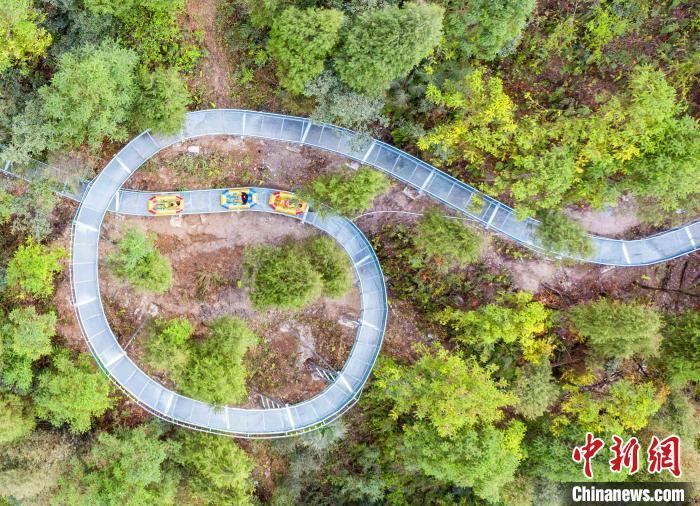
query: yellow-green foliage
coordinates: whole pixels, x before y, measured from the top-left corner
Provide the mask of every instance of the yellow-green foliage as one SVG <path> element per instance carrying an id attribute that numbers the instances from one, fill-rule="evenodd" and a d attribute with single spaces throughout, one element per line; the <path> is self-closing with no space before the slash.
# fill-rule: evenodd
<path id="1" fill-rule="evenodd" d="M 658 411 L 665 401 L 666 391 L 662 389 L 658 389 L 650 382 L 636 384 L 626 379 L 612 385 L 606 395 L 602 397 L 593 395 L 590 391 L 580 391 L 574 387 L 568 387 L 571 393 L 562 405 L 560 409 L 561 414 L 554 419 L 553 431 L 560 433 L 567 426 L 574 424 L 581 430 L 599 434 L 620 433 L 628 431 L 638 431 L 646 427 L 650 418 Z"/>
<path id="2" fill-rule="evenodd" d="M 148 236 L 138 229 L 129 228 L 119 240 L 117 251 L 109 257 L 110 262 L 118 276 L 126 280 L 137 288 L 158 293 L 162 293 L 168 290 L 172 281 L 172 267 L 170 261 L 164 256 L 159 251 L 155 246 L 153 236 Z"/>
<path id="3" fill-rule="evenodd" d="M 0 72 L 15 64 L 25 65 L 43 55 L 51 44 L 52 38 L 50 33 L 44 28 L 37 26 L 43 22 L 44 15 L 34 8 L 32 0 L 0 0 L 0 31 L 3 35 L 0 45 Z"/>
<path id="4" fill-rule="evenodd" d="M 503 89 L 503 84 L 500 78 L 495 76 L 488 77 L 484 68 L 478 68 L 466 75 L 460 83 L 447 81 L 442 90 L 433 84 L 429 84 L 426 93 L 427 98 L 434 103 L 450 110 L 452 119 L 435 127 L 418 141 L 418 145 L 422 150 L 432 152 L 439 158 L 449 163 L 461 158 L 470 163 L 479 164 L 484 161 L 484 153 L 500 159 L 505 155 L 504 150 L 516 129 L 515 106 Z"/>
<path id="5" fill-rule="evenodd" d="M 59 261 L 65 257 L 65 251 L 60 248 L 50 248 L 34 242 L 30 237 L 24 245 L 20 245 L 15 252 L 7 267 L 5 282 L 9 290 L 14 293 L 17 299 L 24 300 L 31 297 L 42 299 L 50 297 L 54 290 L 54 276 L 64 268 Z"/>
<path id="6" fill-rule="evenodd" d="M 509 344 L 517 342 L 525 360 L 535 363 L 550 355 L 553 349 L 551 338 L 545 334 L 551 325 L 551 312 L 540 302 L 532 300 L 532 294 L 525 292 L 520 292 L 513 294 L 502 294 L 497 303 L 488 304 L 472 311 L 463 311 L 449 307 L 437 314 L 436 319 L 443 325 L 449 325 L 456 334 L 456 338 L 465 344 L 489 351 L 498 342 Z"/>

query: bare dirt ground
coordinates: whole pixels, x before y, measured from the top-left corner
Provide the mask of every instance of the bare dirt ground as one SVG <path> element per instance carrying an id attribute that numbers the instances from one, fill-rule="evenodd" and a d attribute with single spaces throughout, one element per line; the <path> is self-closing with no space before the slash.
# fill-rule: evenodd
<path id="1" fill-rule="evenodd" d="M 186 317 L 195 327 L 195 340 L 205 335 L 207 323 L 220 316 L 229 315 L 243 318 L 261 338 L 261 344 L 247 355 L 246 362 L 251 373 L 249 383 L 251 395 L 247 406 L 257 405 L 257 392 L 285 402 L 298 402 L 319 392 L 326 386 L 309 368 L 309 361 L 318 363 L 317 352 L 336 368 L 341 368 L 354 339 L 354 329 L 339 324 L 342 315 L 355 320 L 359 315 L 359 293 L 356 288 L 340 300 L 322 299 L 301 312 L 279 311 L 259 312 L 252 307 L 246 289 L 242 287 L 244 246 L 279 243 L 284 237 L 303 239 L 318 233 L 314 229 L 283 217 L 246 213 L 238 214 L 229 213 L 156 219 L 108 215 L 104 227 L 100 253 L 102 259 L 100 285 L 108 319 L 123 346 L 128 346 L 128 352 L 137 362 L 143 357 L 144 329 L 153 318 Z M 173 285 L 167 293 L 160 295 L 137 292 L 112 274 L 105 260 L 114 247 L 113 242 L 125 227 L 134 226 L 156 235 L 156 244 L 161 252 L 169 258 L 173 267 Z M 166 377 L 155 375 L 166 385 L 173 387 L 173 383 Z"/>
<path id="2" fill-rule="evenodd" d="M 230 97 L 231 78 L 233 70 L 232 61 L 219 36 L 217 19 L 219 0 L 188 0 L 185 7 L 186 17 L 186 26 L 191 32 L 202 31 L 204 35 L 203 44 L 207 54 L 199 61 L 198 71 L 190 82 L 192 88 L 200 92 L 200 100 L 205 107 L 216 108 L 223 108 L 235 106 Z"/>
<path id="3" fill-rule="evenodd" d="M 214 136 L 181 143 L 165 150 L 157 155 L 127 181 L 126 187 L 133 189 L 155 191 L 202 189 L 244 185 L 270 186 L 283 189 L 292 189 L 322 174 L 337 171 L 346 164 L 347 159 L 327 152 L 310 148 L 299 148 L 291 144 L 252 138 Z M 188 148 L 199 149 L 199 154 L 188 153 Z"/>
<path id="4" fill-rule="evenodd" d="M 579 210 L 575 209 L 568 209 L 567 214 L 583 226 L 589 232 L 598 235 L 614 238 L 635 238 L 634 235 L 635 228 L 644 224 L 637 215 L 636 205 L 631 198 L 623 197 L 616 207 L 610 207 L 604 210 L 598 210 L 587 208 Z"/>

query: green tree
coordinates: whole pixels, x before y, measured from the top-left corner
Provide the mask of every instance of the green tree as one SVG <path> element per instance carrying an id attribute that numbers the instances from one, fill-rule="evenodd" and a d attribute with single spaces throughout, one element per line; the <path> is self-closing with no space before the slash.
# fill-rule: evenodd
<path id="1" fill-rule="evenodd" d="M 53 312 L 45 314 L 38 314 L 32 305 L 28 307 L 20 307 L 13 309 L 7 317 L 7 321 L 0 326 L 1 345 L 0 350 L 0 371 L 4 383 L 26 393 L 30 389 L 33 377 L 32 365 L 35 360 L 51 353 L 51 339 L 56 331 L 56 316 Z"/>
<path id="2" fill-rule="evenodd" d="M 585 338 L 592 350 L 600 356 L 621 359 L 628 358 L 635 354 L 646 356 L 655 354 L 659 343 L 659 333 L 661 325 L 661 318 L 655 310 L 636 303 L 626 303 L 602 298 L 598 300 L 578 305 L 569 310 L 568 317 L 575 330 Z"/>
<path id="3" fill-rule="evenodd" d="M 516 369 L 515 378 L 511 386 L 511 390 L 519 400 L 515 407 L 516 411 L 529 420 L 533 420 L 543 415 L 559 396 L 561 392 L 552 375 L 552 369 L 549 360 L 545 359 L 538 363 L 525 365 Z"/>
<path id="4" fill-rule="evenodd" d="M 489 424 L 500 421 L 503 417 L 502 407 L 514 404 L 517 400 L 513 395 L 502 390 L 502 384 L 492 379 L 493 369 L 480 366 L 475 360 L 465 360 L 437 345 L 434 349 L 419 348 L 420 358 L 411 368 L 401 366 L 388 359 L 376 372 L 375 385 L 376 391 L 385 402 L 391 402 L 391 418 L 397 421 L 401 416 L 409 414 L 431 426 L 440 437 L 450 437 L 463 428 L 471 428 L 479 424 Z"/>
<path id="5" fill-rule="evenodd" d="M 472 57 L 483 60 L 492 60 L 504 49 L 515 41 L 526 26 L 527 20 L 535 7 L 535 0 L 440 0 L 439 3 L 446 8 L 445 25 L 445 32 L 448 47 L 454 48 L 465 58 Z"/>
<path id="6" fill-rule="evenodd" d="M 52 39 L 51 34 L 44 28 L 37 26 L 42 22 L 44 17 L 33 5 L 32 0 L 0 0 L 0 12 L 4 13 L 0 21 L 0 31 L 3 35 L 0 45 L 0 73 L 12 65 L 19 64 L 23 66 L 44 54 L 51 43 Z"/>
<path id="7" fill-rule="evenodd" d="M 28 403 L 26 403 L 19 397 L 11 393 L 4 393 L 0 392 L 0 445 L 6 444 L 21 439 L 25 437 L 33 431 L 35 427 L 35 419 L 33 411 Z"/>
<path id="8" fill-rule="evenodd" d="M 20 236 L 31 236 L 35 241 L 40 241 L 47 237 L 53 228 L 50 219 L 51 214 L 61 199 L 55 192 L 55 183 L 47 179 L 36 179 L 27 185 L 22 194 L 13 198 L 12 204 L 13 216 L 10 227 L 13 234 Z"/>
<path id="9" fill-rule="evenodd" d="M 242 402 L 247 396 L 246 386 L 247 370 L 243 363 L 244 356 L 249 349 L 257 344 L 258 338 L 241 319 L 224 316 L 209 324 L 209 335 L 207 339 L 192 345 L 191 357 L 183 374 L 182 390 L 186 394 L 207 402 L 222 406 L 226 404 Z"/>
<path id="10" fill-rule="evenodd" d="M 389 184 L 388 178 L 383 174 L 368 167 L 362 167 L 352 174 L 331 174 L 320 176 L 303 186 L 299 192 L 299 196 L 310 201 L 312 205 L 319 206 L 318 212 L 324 212 L 323 205 L 335 213 L 347 216 L 351 216 L 364 211 L 369 208 L 377 197 L 388 190 Z"/>
<path id="11" fill-rule="evenodd" d="M 38 314 L 33 306 L 14 308 L 9 314 L 5 322 L 0 327 L 0 345 L 0 372 L 4 383 L 23 392 L 29 391 L 33 378 L 33 362 L 51 352 L 51 339 L 55 333 L 56 317 L 54 313 Z"/>
<path id="12" fill-rule="evenodd" d="M 245 268 L 251 289 L 250 297 L 254 305 L 261 310 L 273 307 L 283 309 L 298 309 L 307 305 L 322 293 L 322 282 L 321 275 L 315 270 L 309 257 L 301 248 L 289 238 L 281 246 L 264 246 L 246 249 Z"/>
<path id="13" fill-rule="evenodd" d="M 686 115 L 671 122 L 657 146 L 642 157 L 631 160 L 628 165 L 630 188 L 634 194 L 652 201 L 659 210 L 669 212 L 682 208 L 691 209 L 697 203 L 698 189 L 700 185 L 700 175 L 697 169 L 700 163 L 700 126 L 695 118 Z"/>
<path id="14" fill-rule="evenodd" d="M 479 164 L 483 163 L 487 154 L 501 160 L 504 156 L 506 148 L 517 127 L 515 117 L 516 107 L 504 91 L 502 80 L 497 77 L 487 77 L 485 68 L 476 68 L 458 82 L 447 80 L 442 90 L 432 83 L 427 86 L 426 96 L 430 101 L 449 110 L 451 118 L 447 121 L 439 124 L 418 140 L 419 149 L 433 153 L 437 159 L 450 163 L 462 158 L 470 163 Z"/>
<path id="15" fill-rule="evenodd" d="M 40 244 L 29 238 L 25 244 L 19 246 L 8 264 L 5 279 L 5 285 L 14 294 L 17 299 L 25 300 L 31 297 L 45 299 L 51 296 L 54 290 L 54 276 L 64 268 L 59 261 L 65 257 L 65 251 L 60 248 L 50 248 Z"/>
<path id="16" fill-rule="evenodd" d="M 689 381 L 700 382 L 700 313 L 692 310 L 678 315 L 668 315 L 665 319 L 665 323 L 662 329 L 664 339 L 662 345 L 662 362 L 673 385 L 682 385 Z"/>
<path id="17" fill-rule="evenodd" d="M 448 325 L 455 331 L 457 339 L 463 343 L 490 351 L 496 343 L 502 342 L 507 344 L 518 343 L 526 360 L 534 363 L 549 355 L 553 349 L 548 337 L 541 337 L 551 326 L 551 312 L 540 302 L 532 300 L 532 294 L 525 292 L 518 292 L 513 294 L 501 294 L 497 303 L 487 304 L 475 310 L 464 311 L 448 307 L 436 315 L 436 319 L 443 325 Z"/>
<path id="18" fill-rule="evenodd" d="M 429 260 L 434 261 L 442 268 L 448 270 L 452 268 L 463 267 L 468 264 L 478 261 L 487 243 L 483 236 L 466 226 L 461 221 L 445 217 L 437 210 L 429 210 L 420 220 L 413 236 L 413 243 L 416 249 L 425 255 Z"/>
<path id="19" fill-rule="evenodd" d="M 423 423 L 419 422 L 407 428 L 403 440 L 402 451 L 408 470 L 418 470 L 436 479 L 461 487 L 470 487 L 477 496 L 490 502 L 496 502 L 505 486 L 514 481 L 516 471 L 524 455 L 520 447 L 525 433 L 525 427 L 520 421 L 510 421 L 504 431 L 490 425 L 478 430 L 463 429 L 449 439 L 441 438 L 435 431 L 425 427 Z"/>
<path id="20" fill-rule="evenodd" d="M 544 249 L 550 252 L 576 256 L 584 259 L 590 257 L 594 251 L 593 243 L 583 226 L 569 218 L 561 212 L 551 211 L 545 211 L 537 214 L 542 224 L 537 228 L 535 234 Z"/>
<path id="21" fill-rule="evenodd" d="M 109 381 L 103 373 L 97 369 L 92 358 L 86 354 L 81 354 L 76 362 L 72 361 L 67 351 L 62 349 L 55 353 L 52 360 L 53 367 L 42 372 L 38 379 L 38 384 L 34 397 L 37 416 L 42 419 L 49 421 L 53 426 L 59 427 L 65 423 L 69 425 L 70 432 L 77 434 L 84 433 L 90 430 L 92 419 L 105 413 L 112 405 L 110 397 L 111 387 Z"/>
<path id="22" fill-rule="evenodd" d="M 664 393 L 657 390 L 651 382 L 636 384 L 629 380 L 624 379 L 610 386 L 606 396 L 595 396 L 589 391 L 572 391 L 560 407 L 560 414 L 554 420 L 553 428 L 557 434 L 561 433 L 571 424 L 579 431 L 603 434 L 619 434 L 625 431 L 638 431 L 646 427 L 650 419 L 660 408 L 664 400 Z"/>
<path id="23" fill-rule="evenodd" d="M 7 322 L 2 327 L 2 335 L 4 336 L 6 345 L 13 353 L 26 357 L 32 361 L 49 354 L 51 350 L 51 339 L 55 333 L 56 315 L 52 312 L 45 314 L 38 314 L 33 306 L 17 307 L 10 312 L 7 318 Z"/>
<path id="24" fill-rule="evenodd" d="M 306 246 L 308 255 L 312 258 L 314 263 L 313 268 L 320 274 L 323 287 L 323 293 L 330 297 L 340 297 L 344 295 L 352 288 L 353 276 L 348 256 L 345 252 L 331 237 L 322 236 L 310 240 Z"/>
<path id="25" fill-rule="evenodd" d="M 356 92 L 340 81 L 336 75 L 329 71 L 325 71 L 305 87 L 304 94 L 315 99 L 316 105 L 310 117 L 315 121 L 342 126 L 351 129 L 360 133 L 361 137 L 365 138 L 373 131 L 373 126 L 384 127 L 388 126 L 388 119 L 382 112 L 384 102 L 383 98 L 370 97 Z"/>
<path id="26" fill-rule="evenodd" d="M 246 505 L 254 503 L 253 495 L 254 487 L 251 477 L 254 467 L 254 463 L 242 449 L 231 439 L 193 431 L 179 430 L 177 439 L 181 445 L 181 450 L 173 457 L 189 475 L 188 485 L 192 490 L 194 497 L 204 501 L 208 504 L 229 504 Z"/>
<path id="27" fill-rule="evenodd" d="M 144 359 L 147 364 L 157 371 L 170 373 L 176 382 L 186 367 L 190 356 L 189 340 L 194 330 L 190 322 L 183 318 L 176 318 L 171 320 L 158 320 L 154 325 L 145 346 L 146 352 Z"/>
<path id="28" fill-rule="evenodd" d="M 333 9 L 325 9 L 311 8 L 302 10 L 295 7 L 288 7 L 273 18 L 268 45 L 268 50 L 276 60 L 278 75 L 282 86 L 296 93 L 301 93 L 307 83 L 320 75 L 324 68 L 324 61 L 338 41 L 339 37 L 339 32 L 344 20 L 343 12 Z"/>
<path id="29" fill-rule="evenodd" d="M 187 106 L 191 99 L 186 85 L 175 68 L 158 68 L 150 72 L 142 68 L 139 75 L 139 93 L 135 101 L 133 111 L 133 118 L 134 128 L 138 130 L 150 129 L 156 132 L 167 134 L 175 133 L 183 127 L 187 110 Z"/>
<path id="30" fill-rule="evenodd" d="M 105 41 L 99 46 L 85 46 L 64 54 L 60 59 L 57 71 L 52 78 L 51 84 L 40 89 L 39 93 L 43 101 L 42 106 L 43 118 L 52 125 L 54 136 L 50 147 L 58 149 L 66 147 L 76 148 L 85 143 L 93 150 L 98 148 L 105 139 L 112 141 L 124 141 L 128 135 L 127 125 L 136 92 L 134 72 L 138 58 L 133 51 L 122 48 L 113 42 Z"/>
<path id="31" fill-rule="evenodd" d="M 117 275 L 126 280 L 134 286 L 141 289 L 158 293 L 164 293 L 169 289 L 172 281 L 172 268 L 169 260 L 158 251 L 154 244 L 153 238 L 147 236 L 140 230 L 133 228 L 128 228 L 119 241 L 117 251 L 110 255 L 109 259 Z"/>
<path id="32" fill-rule="evenodd" d="M 0 225 L 4 225 L 9 222 L 12 216 L 13 212 L 13 203 L 14 199 L 13 195 L 3 189 L 0 189 Z"/>
<path id="33" fill-rule="evenodd" d="M 357 16 L 343 37 L 343 42 L 335 58 L 335 67 L 341 79 L 356 91 L 370 95 L 379 95 L 389 87 L 391 81 L 403 77 L 424 58 L 428 55 L 439 42 L 442 35 L 442 17 L 444 12 L 442 8 L 433 4 L 422 4 L 408 3 L 401 7 L 391 5 L 380 9 L 365 11 Z"/>
<path id="34" fill-rule="evenodd" d="M 519 462 L 523 457 L 520 446 L 526 428 L 519 422 L 503 423 L 504 414 L 501 409 L 517 402 L 515 396 L 502 390 L 503 384 L 492 379 L 493 368 L 483 368 L 473 359 L 465 360 L 437 345 L 432 350 L 424 347 L 416 349 L 420 358 L 411 366 L 402 366 L 390 359 L 383 360 L 375 371 L 376 377 L 368 396 L 372 414 L 376 408 L 381 422 L 373 422 L 379 430 L 374 434 L 389 474 L 411 475 L 404 470 L 417 471 L 442 483 L 460 487 L 471 487 L 479 497 L 492 501 L 497 499 L 502 488 L 513 480 Z M 393 481 L 388 486 L 397 487 L 396 478 L 387 478 Z M 504 428 L 495 428 L 495 423 Z"/>
<path id="35" fill-rule="evenodd" d="M 161 432 L 153 425 L 126 429 L 121 429 L 114 435 L 101 431 L 89 452 L 80 462 L 75 462 L 71 471 L 61 479 L 59 490 L 54 500 L 58 504 L 92 505 L 96 504 L 111 505 L 165 505 L 174 503 L 176 486 L 175 477 L 166 471 L 166 460 L 179 449 L 179 445 L 172 441 L 164 441 L 159 438 Z"/>

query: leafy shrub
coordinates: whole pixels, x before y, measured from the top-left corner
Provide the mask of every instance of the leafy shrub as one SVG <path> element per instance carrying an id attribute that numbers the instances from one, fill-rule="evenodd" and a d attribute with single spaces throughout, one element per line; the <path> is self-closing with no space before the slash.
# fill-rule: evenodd
<path id="1" fill-rule="evenodd" d="M 146 69 L 141 69 L 139 82 L 140 92 L 135 102 L 133 116 L 134 128 L 138 130 L 151 129 L 156 132 L 167 134 L 178 132 L 184 125 L 187 104 L 190 102 L 190 95 L 186 85 L 175 69 L 168 69 L 158 68 L 149 73 Z"/>
<path id="2" fill-rule="evenodd" d="M 388 190 L 389 186 L 388 178 L 383 174 L 368 167 L 361 167 L 353 175 L 331 174 L 318 177 L 306 185 L 298 192 L 301 197 L 310 201 L 312 205 L 320 206 L 317 211 L 324 212 L 323 206 L 327 206 L 330 210 L 341 215 L 350 216 L 367 210 L 378 196 Z"/>
<path id="3" fill-rule="evenodd" d="M 536 236 L 539 240 L 543 248 L 549 252 L 576 256 L 585 259 L 591 256 L 594 251 L 594 246 L 591 238 L 582 225 L 570 219 L 562 213 L 554 211 L 543 211 L 537 214 L 541 221 L 541 225 L 536 230 Z"/>
<path id="4" fill-rule="evenodd" d="M 158 372 L 169 372 L 176 382 L 186 367 L 190 356 L 189 340 L 194 330 L 189 321 L 183 318 L 176 318 L 168 321 L 158 320 L 153 326 L 146 344 L 145 362 Z"/>
<path id="5" fill-rule="evenodd" d="M 243 363 L 243 358 L 248 349 L 257 344 L 258 338 L 241 319 L 224 316 L 212 322 L 209 326 L 209 335 L 206 340 L 192 344 L 191 357 L 184 372 L 181 388 L 185 394 L 190 395 L 198 399 L 218 405 L 241 402 L 247 397 L 246 384 L 247 371 Z"/>
<path id="6" fill-rule="evenodd" d="M 350 290 L 353 280 L 351 267 L 344 250 L 329 237 L 322 236 L 305 241 L 295 242 L 289 237 L 279 246 L 265 246 L 246 249 L 245 271 L 251 290 L 251 299 L 257 308 L 302 309 L 322 294 L 331 297 L 340 297 Z"/>
<path id="7" fill-rule="evenodd" d="M 3 351 L 9 351 L 16 355 L 24 357 L 32 361 L 51 353 L 51 339 L 55 333 L 56 315 L 52 312 L 45 314 L 38 314 L 33 306 L 19 307 L 12 310 L 7 317 L 7 322 L 0 327 L 1 334 L 4 342 Z"/>
<path id="8" fill-rule="evenodd" d="M 158 251 L 153 243 L 153 238 L 147 236 L 139 230 L 131 228 L 127 230 L 119 241 L 117 251 L 110 256 L 110 262 L 115 270 L 116 274 L 138 288 L 158 293 L 162 293 L 168 290 L 172 281 L 172 268 L 169 260 Z"/>
<path id="9" fill-rule="evenodd" d="M 200 49 L 186 41 L 177 19 L 184 6 L 184 0 L 152 0 L 144 1 L 128 0 L 124 1 L 114 0 L 86 0 L 85 7 L 94 14 L 110 14 L 117 18 L 122 24 L 119 30 L 121 40 L 138 52 L 142 62 L 152 67 L 162 65 L 171 66 L 187 70 L 191 69 L 202 54 Z"/>
<path id="10" fill-rule="evenodd" d="M 395 432 L 388 438 L 379 438 L 376 446 L 386 453 L 389 460 L 398 464 L 400 469 L 419 471 L 425 475 L 459 487 L 470 487 L 478 497 L 493 501 L 497 499 L 503 487 L 513 480 L 520 461 L 524 456 L 520 446 L 526 429 L 521 422 L 511 421 L 498 428 L 493 424 L 503 419 L 503 408 L 517 401 L 516 397 L 500 389 L 501 384 L 492 378 L 493 368 L 484 368 L 474 360 L 465 360 L 437 345 L 434 349 L 419 348 L 420 359 L 412 366 L 401 366 L 390 360 L 382 362 L 376 370 L 372 390 L 368 393 L 369 401 L 376 404 L 385 420 L 381 428 L 394 425 Z"/>
<path id="11" fill-rule="evenodd" d="M 91 356 L 82 353 L 76 361 L 71 360 L 67 351 L 63 349 L 55 353 L 52 359 L 53 367 L 43 371 L 38 379 L 38 384 L 34 397 L 37 417 L 49 421 L 55 428 L 67 423 L 72 434 L 81 434 L 90 430 L 92 419 L 105 413 L 113 405 L 110 397 L 111 385 L 106 376 L 98 370 Z"/>
<path id="12" fill-rule="evenodd" d="M 322 293 L 322 283 L 321 276 L 314 268 L 310 258 L 299 245 L 288 239 L 280 246 L 264 246 L 246 249 L 246 271 L 252 291 L 250 296 L 253 303 L 259 310 L 273 307 L 283 309 L 299 309 L 307 305 Z"/>
<path id="13" fill-rule="evenodd" d="M 320 274 L 321 278 L 323 293 L 328 296 L 333 297 L 340 297 L 349 291 L 352 286 L 353 279 L 352 272 L 348 256 L 344 251 L 331 237 L 322 236 L 308 241 L 305 250 L 313 261 L 313 268 Z"/>
<path id="14" fill-rule="evenodd" d="M 570 394 L 562 404 L 560 410 L 561 414 L 554 419 L 553 429 L 558 435 L 568 426 L 572 425 L 583 431 L 589 431 L 595 433 L 619 434 L 625 431 L 638 431 L 646 427 L 650 418 L 661 408 L 665 395 L 662 391 L 657 391 L 652 381 L 636 384 L 626 378 L 610 386 L 606 396 L 595 396 L 589 391 L 576 391 Z"/>
<path id="15" fill-rule="evenodd" d="M 65 251 L 59 248 L 50 248 L 40 244 L 29 238 L 24 245 L 18 247 L 8 265 L 5 280 L 5 285 L 18 299 L 23 300 L 32 297 L 40 299 L 45 299 L 51 296 L 54 290 L 54 276 L 64 268 L 59 261 L 65 257 Z"/>
<path id="16" fill-rule="evenodd" d="M 568 317 L 575 330 L 585 337 L 592 350 L 601 356 L 622 359 L 628 358 L 635 354 L 639 354 L 645 356 L 652 355 L 656 352 L 659 342 L 659 333 L 661 325 L 661 318 L 655 310 L 636 303 L 626 303 L 604 299 L 578 305 L 569 310 Z"/>
<path id="17" fill-rule="evenodd" d="M 289 7 L 273 18 L 268 45 L 268 49 L 276 61 L 279 78 L 281 85 L 294 92 L 301 93 L 304 89 L 305 84 L 318 76 L 323 71 L 325 59 L 336 44 L 339 37 L 339 31 L 344 19 L 342 12 L 332 9 L 323 9 L 311 8 L 302 10 L 295 7 Z"/>
<path id="18" fill-rule="evenodd" d="M 378 9 L 365 11 L 356 17 L 343 37 L 343 42 L 335 58 L 335 67 L 341 79 L 356 91 L 372 96 L 377 96 L 387 89 L 393 80 L 403 77 L 424 58 L 428 55 L 439 42 L 442 34 L 442 23 L 443 9 L 437 5 L 407 3 L 401 8 L 393 5 Z"/>
<path id="19" fill-rule="evenodd" d="M 3 225 L 10 221 L 13 213 L 13 203 L 14 199 L 13 195 L 4 190 L 0 188 L 0 225 Z"/>
<path id="20" fill-rule="evenodd" d="M 13 197 L 8 210 L 12 212 L 12 218 L 10 228 L 12 233 L 21 236 L 31 236 L 35 241 L 40 241 L 47 237 L 51 231 L 50 216 L 60 199 L 55 193 L 55 184 L 52 180 L 38 179 L 33 181 L 26 187 L 21 195 Z"/>
<path id="21" fill-rule="evenodd" d="M 436 210 L 429 210 L 420 220 L 412 238 L 416 249 L 430 259 L 435 261 L 438 265 L 445 269 L 464 266 L 477 261 L 480 257 L 487 243 L 483 236 L 465 225 L 461 221 L 445 217 Z"/>
<path id="22" fill-rule="evenodd" d="M 4 393 L 0 392 L 0 445 L 6 444 L 23 438 L 33 431 L 35 426 L 35 419 L 33 411 L 30 406 L 19 397 L 11 393 Z"/>

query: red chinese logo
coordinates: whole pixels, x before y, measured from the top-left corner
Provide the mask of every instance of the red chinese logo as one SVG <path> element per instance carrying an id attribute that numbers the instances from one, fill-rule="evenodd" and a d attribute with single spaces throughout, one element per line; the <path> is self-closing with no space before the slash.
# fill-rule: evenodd
<path id="1" fill-rule="evenodd" d="M 647 450 L 648 472 L 654 474 L 667 470 L 676 478 L 681 477 L 680 446 L 680 437 L 672 435 L 660 440 L 657 436 L 653 436 Z M 620 473 L 623 469 L 627 469 L 630 475 L 637 473 L 640 466 L 639 454 L 640 450 L 640 442 L 636 437 L 632 437 L 626 442 L 619 435 L 612 435 L 613 443 L 610 449 L 613 455 L 609 462 L 611 472 Z M 589 432 L 586 436 L 585 445 L 574 447 L 572 454 L 573 461 L 577 463 L 583 463 L 583 472 L 587 479 L 593 479 L 592 466 L 592 460 L 605 445 L 604 441 Z"/>
<path id="2" fill-rule="evenodd" d="M 652 437 L 647 453 L 648 463 L 648 473 L 661 473 L 664 470 L 668 470 L 673 476 L 677 478 L 681 476 L 680 454 L 680 437 L 672 435 L 660 441 L 656 436 Z"/>
<path id="3" fill-rule="evenodd" d="M 572 457 L 575 463 L 585 462 L 583 471 L 585 476 L 590 479 L 593 477 L 591 465 L 591 461 L 595 456 L 605 445 L 603 440 L 595 437 L 590 432 L 586 434 L 586 440 L 585 444 L 579 447 L 575 447 L 573 450 Z"/>
<path id="4" fill-rule="evenodd" d="M 624 440 L 617 435 L 613 435 L 613 444 L 610 449 L 614 454 L 613 458 L 609 460 L 610 470 L 615 473 L 619 473 L 624 468 L 628 469 L 630 475 L 636 473 L 639 469 L 639 455 L 640 445 L 638 439 L 635 437 L 630 438 L 628 442 L 624 444 Z"/>

